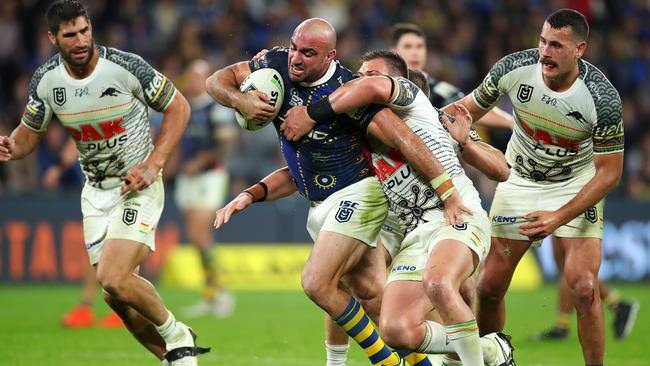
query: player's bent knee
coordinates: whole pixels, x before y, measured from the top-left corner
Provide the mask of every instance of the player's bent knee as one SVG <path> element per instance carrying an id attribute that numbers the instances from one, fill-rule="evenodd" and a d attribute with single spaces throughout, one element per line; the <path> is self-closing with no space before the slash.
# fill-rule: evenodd
<path id="1" fill-rule="evenodd" d="M 304 291 L 307 296 L 311 299 L 316 302 L 323 300 L 327 295 L 329 287 L 330 287 L 328 283 L 309 271 L 303 271 L 301 278 L 301 284 Z"/>
<path id="2" fill-rule="evenodd" d="M 450 302 L 450 301 L 454 295 L 460 295 L 459 291 L 454 286 L 450 279 L 438 276 L 428 276 L 425 274 L 423 281 L 424 289 L 432 303 L 437 307 L 443 306 Z"/>
<path id="3" fill-rule="evenodd" d="M 393 348 L 414 349 L 418 347 L 419 345 L 415 339 L 414 329 L 417 329 L 416 325 L 412 324 L 404 317 L 392 317 L 390 320 L 382 316 L 380 321 L 379 330 L 382 338 L 387 345 Z"/>
<path id="4" fill-rule="evenodd" d="M 500 301 L 504 297 L 506 292 L 508 288 L 508 284 L 504 281 L 500 281 L 497 277 L 489 275 L 481 274 L 477 284 L 476 293 L 480 301 Z"/>

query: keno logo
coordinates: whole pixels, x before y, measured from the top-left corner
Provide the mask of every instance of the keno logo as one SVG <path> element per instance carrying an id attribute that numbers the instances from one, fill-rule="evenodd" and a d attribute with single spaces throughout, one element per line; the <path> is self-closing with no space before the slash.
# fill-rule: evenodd
<path id="1" fill-rule="evenodd" d="M 340 202 L 340 206 L 336 214 L 335 219 L 341 223 L 348 222 L 353 214 L 355 209 L 358 207 L 358 203 L 346 200 Z"/>
<path id="2" fill-rule="evenodd" d="M 399 265 L 392 268 L 391 272 L 412 272 L 416 270 L 417 269 L 416 266 L 410 265 Z"/>
<path id="3" fill-rule="evenodd" d="M 516 221 L 516 217 L 497 216 L 493 216 L 492 218 L 492 222 L 501 223 L 515 223 Z"/>

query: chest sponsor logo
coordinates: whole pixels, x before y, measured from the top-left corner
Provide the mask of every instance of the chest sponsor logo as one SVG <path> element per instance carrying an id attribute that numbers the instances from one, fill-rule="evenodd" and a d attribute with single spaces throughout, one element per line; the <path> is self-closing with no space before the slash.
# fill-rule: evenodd
<path id="1" fill-rule="evenodd" d="M 116 119 L 95 124 L 83 124 L 77 127 L 66 126 L 66 128 L 73 138 L 77 141 L 96 141 L 109 139 L 126 131 L 126 129 L 120 125 L 125 118 L 121 117 Z"/>
<path id="2" fill-rule="evenodd" d="M 561 156 L 559 157 L 570 155 L 576 155 L 580 145 L 580 141 L 569 139 L 559 135 L 552 134 L 547 130 L 540 128 L 532 128 L 520 118 L 517 119 L 525 133 L 536 141 L 538 146 L 535 146 L 535 150 L 542 150 L 547 149 L 542 145 L 552 145 L 561 147 L 560 151 L 556 154 L 552 152 L 547 152 L 547 154 Z"/>
<path id="3" fill-rule="evenodd" d="M 122 220 L 125 224 L 130 226 L 136 222 L 138 211 L 134 209 L 130 208 L 125 208 L 127 209 L 124 209 Z"/>
<path id="4" fill-rule="evenodd" d="M 345 200 L 340 202 L 339 208 L 334 218 L 340 223 L 348 222 L 351 218 L 356 208 L 358 208 L 358 203 L 350 201 Z"/>
<path id="5" fill-rule="evenodd" d="M 517 95 L 517 99 L 522 103 L 524 103 L 529 102 L 532 96 L 532 93 L 534 89 L 532 86 L 525 84 L 520 84 L 519 89 Z"/>
<path id="6" fill-rule="evenodd" d="M 373 158 L 373 166 L 378 177 L 380 181 L 384 182 L 392 176 L 399 169 L 405 164 L 403 158 L 400 153 L 394 150 L 393 149 L 380 158 Z M 407 175 L 410 175 L 410 171 Z"/>
<path id="7" fill-rule="evenodd" d="M 110 96 L 114 97 L 119 96 L 117 95 L 121 93 L 118 90 L 112 87 L 108 87 L 103 90 L 102 91 L 100 98 L 102 98 L 106 96 Z"/>
<path id="8" fill-rule="evenodd" d="M 66 91 L 64 87 L 55 87 L 57 88 L 53 88 L 53 99 L 55 103 L 59 106 L 62 106 L 66 101 Z"/>

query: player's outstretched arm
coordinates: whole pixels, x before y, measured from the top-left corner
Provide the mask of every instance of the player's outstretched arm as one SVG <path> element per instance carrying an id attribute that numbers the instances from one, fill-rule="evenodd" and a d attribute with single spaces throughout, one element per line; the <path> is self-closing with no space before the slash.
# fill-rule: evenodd
<path id="1" fill-rule="evenodd" d="M 152 152 L 146 160 L 133 166 L 129 171 L 126 176 L 122 178 L 124 182 L 121 189 L 122 193 L 139 191 L 149 186 L 155 182 L 160 171 L 164 165 L 180 139 L 187 124 L 191 112 L 189 104 L 183 95 L 178 90 L 173 100 L 166 108 L 163 112 L 163 117 L 159 136 L 156 141 Z"/>
<path id="2" fill-rule="evenodd" d="M 209 95 L 217 102 L 227 107 L 237 109 L 246 119 L 260 121 L 266 121 L 272 118 L 275 112 L 274 107 L 269 104 L 269 98 L 265 93 L 257 91 L 250 91 L 244 94 L 240 91 L 239 87 L 246 77 L 252 73 L 248 62 L 240 62 L 226 67 L 217 71 L 206 80 L 206 89 Z"/>
<path id="3" fill-rule="evenodd" d="M 552 212 L 546 211 L 535 211 L 523 217 L 534 221 L 521 226 L 520 233 L 529 237 L 533 240 L 541 239 L 551 234 L 560 226 L 564 225 L 596 204 L 606 196 L 620 181 L 622 173 L 624 153 L 620 152 L 607 154 L 594 154 L 594 161 L 596 169 L 596 173 L 592 179 L 576 194 L 576 196 L 556 211 Z"/>
<path id="4" fill-rule="evenodd" d="M 319 120 L 325 121 L 334 118 L 335 114 L 339 114 L 353 111 L 361 107 L 372 104 L 387 104 L 391 96 L 391 94 L 393 80 L 385 76 L 371 76 L 360 78 L 347 82 L 328 96 L 309 106 L 296 106 L 287 111 L 280 129 L 290 141 L 297 141 L 311 131 Z"/>
<path id="5" fill-rule="evenodd" d="M 453 122 L 448 117 L 446 113 L 442 117 L 442 121 L 452 138 L 457 141 L 461 149 L 462 155 L 462 159 L 479 170 L 489 178 L 496 181 L 504 181 L 508 179 L 510 172 L 506 159 L 502 152 L 488 144 L 483 142 L 475 135 L 479 142 L 470 137 L 471 133 L 477 134 L 475 131 L 470 132 L 471 123 L 472 121 L 466 108 L 460 104 L 454 103 L 452 108 L 455 112 L 454 116 L 456 117 Z"/>
<path id="6" fill-rule="evenodd" d="M 448 224 L 458 224 L 463 223 L 462 213 L 472 214 L 471 210 L 465 207 L 449 176 L 440 162 L 419 137 L 398 117 L 389 108 L 385 108 L 375 115 L 368 127 L 368 133 L 372 135 L 389 146 L 397 149 L 414 168 L 424 175 L 444 203 L 445 209 L 445 217 Z"/>
<path id="7" fill-rule="evenodd" d="M 228 222 L 233 214 L 243 211 L 254 202 L 271 201 L 283 198 L 295 193 L 297 189 L 287 166 L 279 169 L 267 176 L 259 182 L 243 191 L 224 207 L 216 211 L 216 216 L 214 224 L 215 229 L 218 229 Z"/>
<path id="8" fill-rule="evenodd" d="M 16 160 L 21 159 L 30 154 L 35 149 L 39 142 L 42 135 L 32 130 L 21 123 L 19 126 L 14 129 L 10 136 L 0 136 L 0 161 Z"/>

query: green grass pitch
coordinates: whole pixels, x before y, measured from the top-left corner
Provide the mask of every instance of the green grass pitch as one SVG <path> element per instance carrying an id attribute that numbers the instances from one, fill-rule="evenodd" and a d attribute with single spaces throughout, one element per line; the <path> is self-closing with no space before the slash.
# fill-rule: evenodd
<path id="1" fill-rule="evenodd" d="M 123 329 L 98 329 L 68 330 L 59 325 L 59 317 L 74 305 L 80 295 L 79 286 L 19 286 L 1 285 L 0 293 L 0 365 L 159 365 L 155 358 L 149 354 Z M 324 366 L 323 313 L 300 292 L 238 292 L 237 297 L 238 306 L 234 315 L 227 319 L 204 318 L 191 320 L 176 316 L 191 325 L 199 336 L 199 345 L 213 347 L 212 352 L 200 358 L 200 365 L 259 366 L 273 365 Z M 508 318 L 507 329 L 513 336 L 517 364 L 527 366 L 559 366 L 583 364 L 574 323 L 569 341 L 557 343 L 531 343 L 525 339 L 528 335 L 548 326 L 554 318 L 555 304 L 555 287 L 547 286 L 539 290 L 512 292 L 508 295 Z M 635 329 L 627 340 L 619 342 L 612 339 L 610 314 L 606 311 L 607 330 L 605 363 L 609 365 L 641 366 L 650 364 L 646 353 L 648 344 L 646 335 L 650 330 L 650 292 L 647 284 L 617 286 L 623 295 L 641 300 L 641 308 Z M 161 293 L 171 309 L 177 312 L 184 306 L 191 304 L 199 297 L 197 293 L 162 288 Z M 348 366 L 369 365 L 359 348 L 352 345 Z M 97 295 L 96 311 L 101 315 L 109 311 Z"/>

